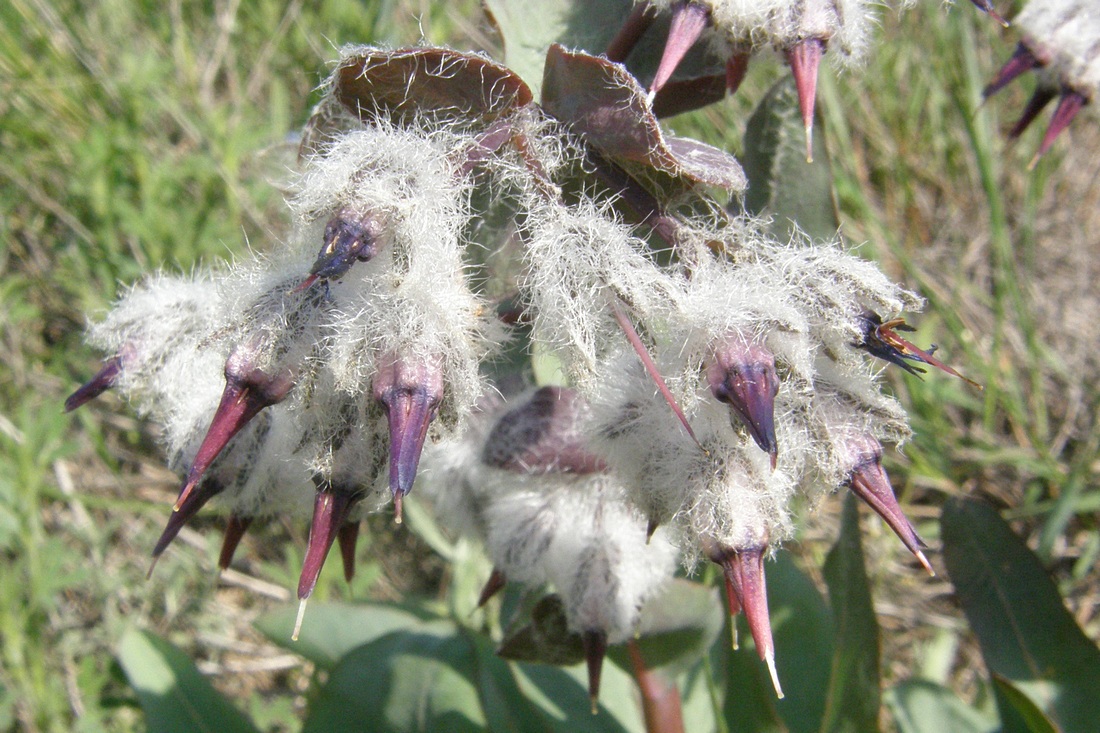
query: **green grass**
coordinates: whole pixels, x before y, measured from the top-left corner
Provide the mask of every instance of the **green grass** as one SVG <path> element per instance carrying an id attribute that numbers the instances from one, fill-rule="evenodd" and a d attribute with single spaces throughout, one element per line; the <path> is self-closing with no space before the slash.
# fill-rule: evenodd
<path id="1" fill-rule="evenodd" d="M 199 519 L 200 547 L 169 552 L 146 582 L 147 555 L 161 527 L 174 484 L 158 464 L 153 433 L 110 399 L 70 417 L 59 412 L 65 394 L 95 370 L 95 356 L 81 345 L 83 323 L 108 306 L 119 286 L 158 268 L 185 270 L 276 241 L 285 226 L 276 181 L 290 149 L 286 136 L 303 124 L 335 48 L 347 42 L 415 43 L 420 37 L 461 47 L 486 43 L 474 4 L 413 2 L 159 3 L 12 0 L 0 10 L 0 404 L 0 730 L 140 730 L 141 716 L 110 655 L 123 629 L 132 623 L 162 632 L 211 668 L 228 669 L 266 653 L 247 621 L 272 601 L 215 581 L 211 568 L 221 520 Z M 987 386 L 982 394 L 941 375 L 893 380 L 912 414 L 917 436 L 890 468 L 901 494 L 928 518 L 949 494 L 978 493 L 999 501 L 1032 537 L 1092 636 L 1100 635 L 1100 619 L 1090 615 L 1097 591 L 1100 432 L 1096 424 L 1100 298 L 1065 284 L 1081 278 L 1073 253 L 1097 227 L 1097 129 L 1081 121 L 1032 174 L 1025 171 L 1038 132 L 1009 148 L 1001 133 L 1025 100 L 1028 80 L 978 109 L 980 89 L 1016 41 L 969 7 L 926 3 L 884 22 L 884 37 L 866 70 L 823 78 L 820 94 L 846 236 L 930 300 L 919 321 L 921 342 L 939 342 L 948 361 Z M 216 680 L 246 708 L 263 711 L 266 729 L 294 730 L 309 670 L 294 667 L 219 675 Z M 245 540 L 243 569 L 280 587 L 293 587 L 305 529 L 274 524 Z M 744 117 L 776 66 L 759 65 L 737 99 L 676 124 L 737 149 Z M 327 566 L 317 597 L 400 596 L 416 562 L 400 558 L 366 566 L 350 591 Z M 400 543 L 380 524 L 378 543 Z M 257 645 L 251 656 L 224 640 Z"/>

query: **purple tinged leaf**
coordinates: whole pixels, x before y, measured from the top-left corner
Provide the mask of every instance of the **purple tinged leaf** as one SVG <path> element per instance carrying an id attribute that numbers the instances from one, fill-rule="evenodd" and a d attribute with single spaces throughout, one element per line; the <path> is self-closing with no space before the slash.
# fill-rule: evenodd
<path id="1" fill-rule="evenodd" d="M 798 43 L 787 51 L 787 57 L 796 84 L 806 137 L 806 146 L 807 162 L 812 164 L 812 139 L 817 80 L 820 63 L 826 48 L 825 40 L 817 38 L 808 38 Z"/>
<path id="2" fill-rule="evenodd" d="M 389 485 L 395 504 L 395 521 L 401 522 L 401 505 L 403 496 L 411 491 L 429 426 L 443 398 L 443 376 L 441 367 L 435 362 L 406 362 L 396 356 L 384 361 L 373 381 L 373 395 L 386 411 L 390 434 Z"/>
<path id="3" fill-rule="evenodd" d="M 669 80 L 684 57 L 700 36 L 709 21 L 709 11 L 704 5 L 688 0 L 674 4 L 668 38 L 658 68 L 650 86 L 650 95 L 656 94 Z"/>
<path id="4" fill-rule="evenodd" d="M 737 160 L 724 151 L 692 141 L 673 146 L 664 136 L 645 91 L 625 68 L 606 59 L 568 50 L 554 43 L 548 50 L 542 92 L 542 104 L 545 110 L 585 137 L 589 143 L 613 159 L 641 163 L 669 175 L 734 191 L 744 190 L 746 184 L 744 174 Z"/>
<path id="5" fill-rule="evenodd" d="M 64 401 L 64 412 L 72 412 L 115 386 L 123 370 L 125 358 L 121 355 L 117 355 L 105 361 L 99 372 L 91 379 L 76 390 Z"/>
<path id="6" fill-rule="evenodd" d="M 1073 120 L 1081 109 L 1089 102 L 1088 98 L 1079 92 L 1069 89 L 1062 91 L 1061 97 L 1038 150 L 1033 159 L 1028 166 L 1029 170 L 1034 168 L 1040 158 L 1046 154 L 1057 138 L 1062 132 Z"/>
<path id="7" fill-rule="evenodd" d="M 780 385 L 776 371 L 774 355 L 762 345 L 750 343 L 735 333 L 716 347 L 713 359 L 707 366 L 707 377 L 712 394 L 720 401 L 730 406 L 731 418 L 735 416 L 744 424 L 759 447 L 770 455 L 773 471 L 776 466 L 778 450 L 774 420 L 774 402 Z"/>
<path id="8" fill-rule="evenodd" d="M 1035 55 L 1025 43 L 1020 42 L 1013 55 L 1002 67 L 995 78 L 985 88 L 982 93 L 983 99 L 991 96 L 1003 88 L 1017 77 L 1033 69 L 1038 68 L 1043 65 L 1039 58 Z"/>
<path id="9" fill-rule="evenodd" d="M 343 59 L 335 72 L 333 96 L 351 113 L 368 125 L 383 119 L 401 125 L 425 115 L 468 123 L 474 120 L 489 122 L 533 102 L 533 96 L 529 87 L 514 72 L 479 55 L 438 48 L 416 48 L 397 50 L 367 49 Z"/>
<path id="10" fill-rule="evenodd" d="M 876 512 L 888 525 L 931 576 L 936 574 L 922 550 L 925 545 L 921 540 L 901 509 L 887 475 L 881 463 L 883 449 L 880 443 L 868 434 L 848 440 L 843 448 L 846 464 L 850 466 L 846 483 L 848 488 Z"/>
<path id="11" fill-rule="evenodd" d="M 725 98 L 727 91 L 727 80 L 725 74 L 715 74 L 680 80 L 672 80 L 666 83 L 654 97 L 652 103 L 653 114 L 659 119 L 692 111 L 720 101 Z"/>
<path id="12" fill-rule="evenodd" d="M 230 515 L 225 529 L 217 566 L 223 571 L 229 568 L 236 550 L 240 542 L 253 521 L 253 516 L 242 516 L 235 513 Z"/>
<path id="13" fill-rule="evenodd" d="M 1043 110 L 1057 95 L 1057 91 L 1045 86 L 1039 86 L 1028 101 L 1020 118 L 1007 134 L 1008 140 L 1013 140 L 1021 136 Z"/>
<path id="14" fill-rule="evenodd" d="M 591 711 L 594 716 L 598 713 L 598 702 L 601 680 L 603 663 L 608 647 L 608 637 L 605 631 L 599 630 L 587 630 L 581 634 L 589 680 L 589 694 L 591 705 Z"/>

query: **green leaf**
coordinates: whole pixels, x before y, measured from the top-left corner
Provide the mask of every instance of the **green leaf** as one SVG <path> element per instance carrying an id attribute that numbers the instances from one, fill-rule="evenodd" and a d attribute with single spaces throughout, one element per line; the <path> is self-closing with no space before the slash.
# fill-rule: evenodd
<path id="1" fill-rule="evenodd" d="M 406 608 L 377 604 L 310 603 L 307 608 L 299 639 L 295 642 L 291 637 L 298 606 L 287 606 L 265 614 L 255 621 L 255 626 L 273 642 L 308 659 L 322 668 L 331 669 L 350 651 L 394 631 L 418 629 L 430 617 Z"/>
<path id="2" fill-rule="evenodd" d="M 310 707 L 302 733 L 325 733 L 338 730 L 357 730 L 402 733 L 449 731 L 479 733 L 485 730 L 487 722 L 478 693 L 474 646 L 449 621 L 422 625 L 414 632 L 400 632 L 386 635 L 349 653 L 332 670 Z"/>
<path id="3" fill-rule="evenodd" d="M 857 498 L 850 493 L 845 496 L 840 534 L 825 563 L 824 576 L 828 585 L 830 602 L 836 625 L 836 648 L 821 731 L 849 731 L 856 733 L 879 730 L 878 717 L 880 704 L 879 647 L 878 625 L 871 598 L 861 543 Z"/>
<path id="4" fill-rule="evenodd" d="M 604 664 L 598 715 L 591 715 L 587 686 L 587 673 L 585 665 L 562 667 L 538 664 L 520 664 L 512 665 L 519 685 L 525 696 L 543 711 L 551 722 L 551 729 L 557 733 L 641 733 L 645 730 L 640 708 L 637 702 L 637 690 L 632 677 L 613 664 Z"/>
<path id="5" fill-rule="evenodd" d="M 216 691 L 185 654 L 167 641 L 149 632 L 133 629 L 125 633 L 119 643 L 117 657 L 144 710 L 148 729 L 160 733 L 191 733 L 200 732 L 221 733 L 254 733 L 258 731 L 243 714 Z"/>
<path id="6" fill-rule="evenodd" d="M 684 667 L 693 663 L 703 656 L 721 633 L 724 626 L 724 613 L 714 588 L 681 579 L 675 579 L 657 596 L 646 603 L 641 612 L 636 640 L 647 667 L 651 669 L 671 664 Z M 608 657 L 625 670 L 632 671 L 632 665 L 625 645 L 616 645 L 609 650 Z M 670 670 L 668 674 L 675 674 L 677 670 Z"/>
<path id="7" fill-rule="evenodd" d="M 1008 705 L 1014 715 L 1004 715 L 1002 730 L 1006 732 L 1011 731 L 1021 731 L 1021 733 L 1058 733 L 1058 729 L 1053 723 L 1036 705 L 1025 692 L 1001 676 L 994 674 L 993 679 L 995 689 L 1003 711 Z"/>
<path id="8" fill-rule="evenodd" d="M 744 207 L 750 213 L 772 217 L 771 231 L 783 242 L 789 239 L 796 225 L 814 241 L 834 239 L 839 226 L 831 169 L 821 129 L 823 124 L 819 116 L 815 117 L 816 133 L 813 144 L 813 164 L 806 161 L 805 134 L 793 76 L 788 74 L 774 84 L 749 119 L 744 138 L 742 162 L 748 181 L 748 189 L 744 199 Z"/>
<path id="9" fill-rule="evenodd" d="M 988 668 L 1028 696 L 1061 731 L 1093 731 L 1100 716 L 1100 651 L 1082 632 L 1064 606 L 1057 590 L 1038 559 L 989 506 L 974 500 L 953 500 L 945 506 L 941 520 L 945 562 L 959 601 L 979 642 Z M 1001 697 L 999 703 L 1006 720 L 1014 710 Z"/>
<path id="10" fill-rule="evenodd" d="M 924 680 L 908 680 L 888 690 L 885 695 L 885 703 L 893 714 L 899 733 L 991 733 L 999 729 L 998 723 L 962 701 L 949 688 Z"/>
<path id="11" fill-rule="evenodd" d="M 729 733 L 765 731 L 815 732 L 820 729 L 835 646 L 833 615 L 811 579 L 799 571 L 787 552 L 780 552 L 766 567 L 769 606 L 776 649 L 776 665 L 786 698 L 777 700 L 764 665 L 753 647 L 746 624 L 741 624 L 741 649 L 729 654 L 725 716 Z"/>

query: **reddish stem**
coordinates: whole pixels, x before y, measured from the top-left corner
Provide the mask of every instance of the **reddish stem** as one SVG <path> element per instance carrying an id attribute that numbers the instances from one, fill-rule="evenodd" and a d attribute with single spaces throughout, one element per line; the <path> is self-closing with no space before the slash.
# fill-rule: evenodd
<path id="1" fill-rule="evenodd" d="M 677 685 L 661 673 L 647 668 L 638 645 L 634 639 L 627 641 L 627 647 L 633 668 L 635 678 L 641 694 L 643 711 L 647 733 L 685 733 L 682 710 L 681 698 Z"/>

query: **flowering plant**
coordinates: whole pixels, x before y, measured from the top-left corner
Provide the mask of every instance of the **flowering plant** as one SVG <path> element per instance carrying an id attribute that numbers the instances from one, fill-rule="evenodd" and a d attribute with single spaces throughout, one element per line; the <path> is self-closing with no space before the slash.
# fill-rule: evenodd
<path id="1" fill-rule="evenodd" d="M 478 606 L 508 582 L 557 591 L 501 649 L 516 659 L 585 658 L 593 709 L 598 703 L 607 646 L 626 643 L 639 659 L 646 607 L 667 596 L 677 563 L 691 572 L 705 558 L 720 567 L 731 614 L 744 612 L 757 654 L 782 698 L 764 576 L 765 558 L 793 533 L 794 500 L 813 506 L 835 488 L 846 487 L 875 510 L 930 573 L 923 544 L 901 510 L 881 463 L 884 443 L 902 444 L 910 434 L 903 408 L 880 387 L 881 360 L 919 375 L 924 365 L 959 374 L 902 336 L 901 312 L 919 310 L 922 300 L 849 251 L 834 230 L 802 231 L 799 218 L 773 225 L 786 211 L 738 206 L 747 182 L 738 161 L 723 151 L 665 133 L 657 117 L 707 100 L 708 74 L 677 82 L 674 70 L 709 21 L 717 37 L 697 61 L 707 70 L 718 58 L 723 88 L 736 88 L 751 52 L 773 45 L 787 55 L 795 84 L 778 87 L 764 113 L 781 121 L 796 104 L 808 167 L 815 157 L 812 131 L 816 67 L 828 47 L 845 59 L 863 52 L 867 9 L 822 1 L 767 12 L 730 3 L 675 3 L 668 44 L 646 88 L 626 60 L 659 3 L 639 5 L 603 56 L 551 44 L 538 93 L 517 72 L 481 56 L 436 48 L 345 48 L 303 137 L 291 205 L 295 226 L 288 241 L 253 260 L 186 278 L 161 275 L 136 285 L 89 335 L 109 357 L 101 372 L 69 399 L 69 410 L 114 387 L 163 428 L 168 463 L 182 475 L 180 494 L 153 557 L 159 556 L 191 517 L 215 497 L 231 512 L 219 564 L 225 568 L 253 518 L 287 514 L 312 517 L 293 638 L 303 630 L 304 611 L 328 552 L 338 542 L 350 577 L 361 516 L 392 501 L 397 521 L 416 480 L 454 529 L 480 537 L 494 566 Z M 519 349 L 557 367 L 561 376 L 533 390 L 513 391 L 502 361 Z M 750 187 L 785 185 L 773 179 L 749 181 Z"/>

